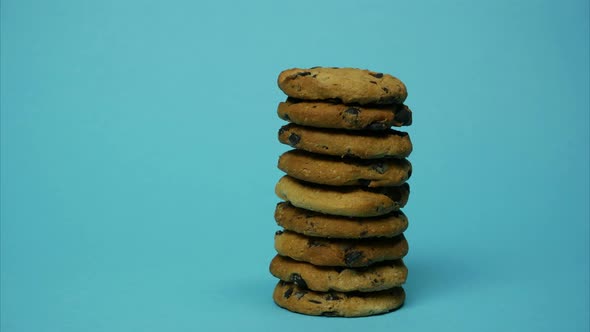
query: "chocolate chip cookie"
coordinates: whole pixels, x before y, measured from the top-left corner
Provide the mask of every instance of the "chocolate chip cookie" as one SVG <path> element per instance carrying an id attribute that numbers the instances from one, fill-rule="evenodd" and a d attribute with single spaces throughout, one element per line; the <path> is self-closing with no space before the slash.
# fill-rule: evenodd
<path id="1" fill-rule="evenodd" d="M 348 186 L 355 185 L 371 187 L 398 186 L 407 181 L 411 175 L 412 169 L 410 162 L 405 159 L 378 159 L 364 160 L 352 158 L 344 158 L 310 153 L 300 150 L 290 150 L 279 157 L 278 168 L 294 178 L 312 183 L 339 186 Z"/>
<path id="2" fill-rule="evenodd" d="M 313 265 L 305 262 L 297 261 L 287 257 L 277 255 L 272 260 L 270 266 L 270 271 L 272 275 L 286 282 L 292 282 L 303 288 L 324 292 L 332 291 L 345 292 L 359 291 L 362 292 L 373 292 L 388 289 L 399 286 L 405 283 L 408 271 L 402 260 L 388 261 L 375 264 L 365 268 L 356 268 L 326 267 Z"/>
<path id="3" fill-rule="evenodd" d="M 307 100 L 321 100 L 334 99 L 345 104 L 357 103 L 362 105 L 369 104 L 401 104 L 407 97 L 406 86 L 398 79 L 392 75 L 355 68 L 331 68 L 316 67 L 307 69 L 294 68 L 281 72 L 278 78 L 279 88 L 290 97 Z"/>
<path id="4" fill-rule="evenodd" d="M 314 184 L 300 181 L 288 176 L 285 176 L 280 179 L 275 188 L 275 192 L 278 197 L 289 202 L 294 206 L 309 210 L 327 214 L 354 217 L 371 217 L 384 215 L 401 208 L 406 205 L 409 195 L 410 189 L 408 183 L 395 187 L 368 188 L 362 187 L 337 187 Z"/>
<path id="5" fill-rule="evenodd" d="M 367 316 L 385 313 L 395 310 L 403 305 L 405 298 L 405 293 L 402 287 L 396 287 L 386 290 L 375 292 L 352 292 L 348 293 L 338 292 L 317 292 L 302 288 L 293 283 L 288 283 L 283 281 L 279 281 L 273 293 L 273 299 L 277 305 L 291 311 L 304 314 L 311 315 L 354 317 Z"/>
<path id="6" fill-rule="evenodd" d="M 278 137 L 280 142 L 305 151 L 321 154 L 343 157 L 353 157 L 365 159 L 372 159 L 393 157 L 394 158 L 406 158 L 412 151 L 412 144 L 409 136 L 406 132 L 402 132 L 390 129 L 382 131 L 358 131 L 354 132 L 342 130 L 328 129 L 321 129 L 301 126 L 294 124 L 289 124 L 279 129 Z"/>
<path id="7" fill-rule="evenodd" d="M 278 225 L 286 229 L 309 236 L 331 238 L 358 238 L 356 239 L 379 237 L 393 237 L 400 234 L 406 230 L 408 226 L 408 218 L 400 211 L 394 211 L 388 214 L 382 216 L 365 218 L 355 218 L 323 214 L 295 207 L 287 202 L 282 202 L 277 204 L 275 211 L 274 217 Z"/>
<path id="8" fill-rule="evenodd" d="M 311 237 L 289 231 L 278 231 L 275 235 L 275 248 L 279 255 L 289 257 L 295 260 L 307 262 L 314 265 L 323 266 L 364 267 L 379 262 L 399 259 L 405 256 L 408 252 L 408 244 L 403 234 L 390 238 L 358 239 L 331 239 L 315 237 Z"/>
<path id="9" fill-rule="evenodd" d="M 314 101 L 305 101 L 289 98 L 285 101 L 280 103 L 277 110 L 278 116 L 282 119 L 296 124 L 320 128 L 346 129 L 349 130 L 384 130 L 394 126 L 398 127 L 411 125 L 412 121 L 412 112 L 406 105 L 400 104 L 377 106 L 355 106 L 335 103 Z"/>

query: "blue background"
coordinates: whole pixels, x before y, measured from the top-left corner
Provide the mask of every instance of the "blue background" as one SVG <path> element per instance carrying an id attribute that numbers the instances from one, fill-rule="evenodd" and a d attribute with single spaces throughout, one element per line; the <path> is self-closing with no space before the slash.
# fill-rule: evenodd
<path id="1" fill-rule="evenodd" d="M 178 1 L 54 1 L 5 0 L 1 1 L 1 332 L 36 331 L 329 331 L 587 331 L 589 327 L 589 8 L 588 1 Z M 293 314 L 275 306 L 270 297 L 276 280 L 267 272 L 273 254 L 275 183 L 282 174 L 276 168 L 277 157 L 288 148 L 277 143 L 276 132 L 283 123 L 276 115 L 276 105 L 285 97 L 275 84 L 281 69 L 321 65 L 363 67 L 396 75 L 407 84 L 415 124 L 408 129 L 414 143 L 412 193 L 406 212 L 410 219 L 407 294 L 406 306 L 392 314 L 362 319 L 334 319 Z"/>

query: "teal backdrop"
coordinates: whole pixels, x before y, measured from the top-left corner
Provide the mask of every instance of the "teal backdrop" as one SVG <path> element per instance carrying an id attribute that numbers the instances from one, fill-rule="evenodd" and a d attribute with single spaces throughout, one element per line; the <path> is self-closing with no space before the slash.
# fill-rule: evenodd
<path id="1" fill-rule="evenodd" d="M 265 1 L 1 0 L 1 263 L 0 326 L 1 332 L 143 331 L 589 331 L 589 1 L 373 1 Z M 270 298 L 276 280 L 267 272 L 273 250 L 275 184 L 282 174 L 276 167 L 278 156 L 289 148 L 277 142 L 277 131 L 283 123 L 276 115 L 276 105 L 285 98 L 275 81 L 282 69 L 315 66 L 360 67 L 393 74 L 406 82 L 415 123 L 407 129 L 414 142 L 412 192 L 406 211 L 410 221 L 406 306 L 394 313 L 370 318 L 344 319 L 297 315 L 276 307 Z"/>

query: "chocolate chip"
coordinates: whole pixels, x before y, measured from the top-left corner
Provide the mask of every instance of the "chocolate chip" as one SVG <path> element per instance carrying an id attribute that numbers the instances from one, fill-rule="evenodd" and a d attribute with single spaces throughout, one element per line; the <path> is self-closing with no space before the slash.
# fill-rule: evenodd
<path id="1" fill-rule="evenodd" d="M 370 83 L 374 84 L 378 84 L 377 83 L 376 81 L 370 81 Z"/>
<path id="2" fill-rule="evenodd" d="M 311 299 L 307 301 L 309 301 L 309 302 L 317 304 L 321 304 L 323 302 Z"/>
<path id="3" fill-rule="evenodd" d="M 292 288 L 294 287 L 290 287 L 285 291 L 284 296 L 284 297 L 288 299 L 292 294 L 294 289 Z"/>
<path id="4" fill-rule="evenodd" d="M 377 130 L 379 131 L 387 129 L 389 127 L 386 123 L 378 122 L 373 122 L 366 127 L 366 129 L 371 130 Z"/>
<path id="5" fill-rule="evenodd" d="M 298 300 L 302 298 L 306 293 L 307 295 L 307 291 L 305 290 L 300 289 L 295 293 L 295 297 L 296 296 Z"/>
<path id="6" fill-rule="evenodd" d="M 354 266 L 354 264 L 358 261 L 363 259 L 364 255 L 362 251 L 352 250 L 348 250 L 345 254 L 344 263 L 345 261 L 346 266 Z"/>
<path id="7" fill-rule="evenodd" d="M 384 174 L 387 168 L 387 166 L 382 163 L 376 163 L 371 166 L 371 169 L 375 171 L 380 174 Z"/>
<path id="8" fill-rule="evenodd" d="M 310 238 L 308 241 L 307 246 L 310 247 L 322 247 L 326 245 L 322 242 L 318 240 Z"/>
<path id="9" fill-rule="evenodd" d="M 289 278 L 291 282 L 294 282 L 297 286 L 305 288 L 307 288 L 307 285 L 304 279 L 297 273 L 292 273 Z"/>
<path id="10" fill-rule="evenodd" d="M 324 316 L 333 317 L 338 316 L 338 315 L 337 311 L 325 311 L 320 314 L 320 315 Z"/>
<path id="11" fill-rule="evenodd" d="M 288 140 L 291 146 L 294 146 L 298 144 L 300 140 L 300 136 L 294 133 L 291 133 L 289 137 L 288 136 Z"/>
<path id="12" fill-rule="evenodd" d="M 389 89 L 385 87 L 382 87 L 382 89 L 385 93 L 389 93 Z"/>
<path id="13" fill-rule="evenodd" d="M 357 181 L 359 185 L 364 186 L 369 186 L 371 182 L 371 180 L 365 179 L 358 179 Z"/>
<path id="14" fill-rule="evenodd" d="M 381 78 L 383 77 L 383 73 L 371 73 L 370 75 L 376 78 Z"/>
<path id="15" fill-rule="evenodd" d="M 329 148 L 329 147 L 325 145 L 321 145 L 321 148 L 325 149 L 323 150 L 328 150 Z"/>
<path id="16" fill-rule="evenodd" d="M 406 105 L 396 112 L 395 115 L 394 120 L 399 123 L 403 125 L 410 125 L 412 121 L 412 114 Z"/>
<path id="17" fill-rule="evenodd" d="M 360 109 L 353 107 L 349 107 L 351 108 L 346 109 L 344 112 L 348 114 L 354 115 L 358 115 L 361 111 Z"/>
<path id="18" fill-rule="evenodd" d="M 306 71 L 304 72 L 299 72 L 295 75 L 300 76 L 306 76 L 311 75 L 311 72 Z"/>
<path id="19" fill-rule="evenodd" d="M 341 297 L 338 296 L 332 293 L 328 293 L 324 298 L 329 301 L 340 300 L 341 300 Z"/>
<path id="20" fill-rule="evenodd" d="M 281 230 L 279 230 L 275 232 L 275 235 L 282 235 L 283 233 L 283 231 Z"/>

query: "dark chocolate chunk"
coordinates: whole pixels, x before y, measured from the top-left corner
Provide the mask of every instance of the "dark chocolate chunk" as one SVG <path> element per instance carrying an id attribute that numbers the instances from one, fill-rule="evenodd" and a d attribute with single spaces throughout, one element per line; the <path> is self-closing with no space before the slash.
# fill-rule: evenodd
<path id="1" fill-rule="evenodd" d="M 353 107 L 351 107 L 347 109 L 343 112 L 353 115 L 358 115 L 361 111 L 360 109 Z"/>
<path id="2" fill-rule="evenodd" d="M 358 261 L 363 259 L 364 255 L 362 251 L 354 250 L 347 250 L 344 261 L 347 266 L 352 266 Z"/>
<path id="3" fill-rule="evenodd" d="M 341 300 L 341 297 L 338 296 L 332 293 L 328 293 L 324 298 L 329 301 L 340 300 Z"/>
<path id="4" fill-rule="evenodd" d="M 366 127 L 366 129 L 371 130 L 377 130 L 379 131 L 387 129 L 389 127 L 386 123 L 380 122 L 373 122 Z"/>
<path id="5" fill-rule="evenodd" d="M 291 282 L 293 282 L 300 287 L 307 288 L 307 285 L 305 281 L 301 276 L 300 274 L 296 273 L 292 273 L 289 278 Z"/>
<path id="6" fill-rule="evenodd" d="M 389 93 L 389 89 L 385 87 L 382 87 L 382 89 L 385 93 Z"/>
<path id="7" fill-rule="evenodd" d="M 300 76 L 306 76 L 311 75 L 311 72 L 306 71 L 304 72 L 299 72 L 295 75 Z"/>
<path id="8" fill-rule="evenodd" d="M 371 77 L 372 76 L 376 78 L 381 78 L 383 77 L 383 73 L 371 73 Z"/>
<path id="9" fill-rule="evenodd" d="M 289 137 L 288 136 L 288 140 L 291 146 L 294 146 L 298 144 L 300 140 L 300 136 L 294 133 L 291 133 Z"/>
<path id="10" fill-rule="evenodd" d="M 378 84 L 377 83 L 376 81 L 370 81 L 370 83 L 374 84 Z"/>
<path id="11" fill-rule="evenodd" d="M 364 186 L 369 186 L 369 185 L 371 182 L 371 180 L 365 179 L 358 179 L 357 181 L 359 185 Z"/>
<path id="12" fill-rule="evenodd" d="M 375 171 L 380 174 L 384 174 L 386 170 L 386 166 L 382 163 L 376 163 L 371 166 L 371 169 Z"/>
<path id="13" fill-rule="evenodd" d="M 397 122 L 404 125 L 410 125 L 412 122 L 412 114 L 408 107 L 404 105 L 402 108 L 397 111 L 394 118 L 396 122 Z"/>
<path id="14" fill-rule="evenodd" d="M 314 300 L 312 299 L 307 300 L 312 303 L 319 304 L 323 303 L 320 301 Z"/>
<path id="15" fill-rule="evenodd" d="M 285 291 L 284 296 L 284 297 L 288 299 L 292 294 L 294 289 L 292 288 L 294 287 L 290 287 Z"/>

